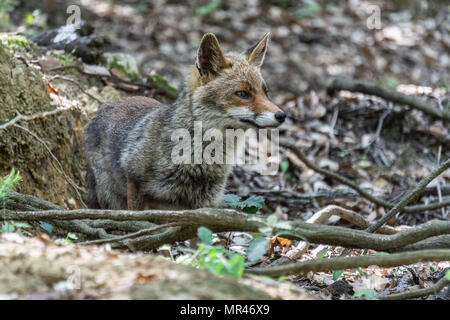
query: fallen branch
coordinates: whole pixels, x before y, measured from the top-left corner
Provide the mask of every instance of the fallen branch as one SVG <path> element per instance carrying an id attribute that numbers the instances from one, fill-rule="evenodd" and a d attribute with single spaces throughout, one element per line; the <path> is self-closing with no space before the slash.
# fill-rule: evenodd
<path id="1" fill-rule="evenodd" d="M 59 108 L 49 111 L 42 112 L 31 115 L 23 115 L 17 111 L 16 112 L 16 117 L 15 117 L 9 121 L 1 125 L 0 126 L 0 130 L 5 129 L 9 127 L 14 126 L 17 122 L 22 121 L 28 121 L 40 118 L 44 118 L 50 116 L 58 114 L 64 111 L 70 110 L 70 108 Z"/>
<path id="2" fill-rule="evenodd" d="M 368 220 L 361 215 L 351 210 L 347 209 L 334 205 L 330 205 L 315 213 L 315 214 L 306 221 L 308 223 L 312 223 L 319 224 L 324 222 L 332 216 L 337 215 L 342 219 L 352 223 L 353 224 L 362 229 L 366 228 L 371 224 Z M 294 261 L 300 258 L 302 254 L 306 252 L 310 245 L 308 242 L 303 241 L 299 241 L 296 247 L 286 253 L 287 261 Z M 398 231 L 389 226 L 382 226 L 379 231 L 384 234 L 394 234 Z"/>
<path id="3" fill-rule="evenodd" d="M 173 234 L 169 236 L 176 241 L 189 239 L 195 236 L 196 227 L 205 226 L 216 232 L 241 231 L 258 232 L 261 227 L 267 227 L 264 216 L 254 215 L 250 216 L 238 211 L 230 209 L 208 208 L 203 209 L 174 211 L 168 210 L 127 211 L 123 210 L 93 210 L 89 209 L 69 210 L 19 211 L 3 210 L 0 219 L 7 220 L 22 220 L 26 221 L 39 220 L 56 220 L 105 219 L 119 221 L 147 221 L 158 224 L 175 222 L 188 224 L 190 228 L 180 228 L 187 233 Z M 445 235 L 450 235 L 450 221 L 443 221 L 433 220 L 413 228 L 390 235 L 376 234 L 335 226 L 309 224 L 302 221 L 291 221 L 287 222 L 289 226 L 281 228 L 275 228 L 273 232 L 285 237 L 319 244 L 336 245 L 353 248 L 367 248 L 382 251 L 389 251 L 398 250 L 403 247 L 433 237 Z M 428 247 L 433 248 L 432 241 Z M 450 247 L 449 242 L 446 247 Z"/>
<path id="4" fill-rule="evenodd" d="M 100 244 L 107 243 L 116 242 L 128 239 L 135 238 L 153 233 L 162 229 L 165 229 L 171 227 L 177 226 L 181 226 L 183 224 L 177 223 L 166 223 L 168 224 L 161 225 L 146 229 L 139 230 L 139 231 L 122 236 L 114 237 L 116 238 L 106 239 L 101 239 L 83 242 L 79 243 L 81 245 Z"/>
<path id="5" fill-rule="evenodd" d="M 110 81 L 114 83 L 122 83 L 147 89 L 154 90 L 161 94 L 169 99 L 174 100 L 177 98 L 177 95 L 163 87 L 159 85 L 153 81 L 151 81 L 147 84 L 129 81 L 127 80 L 121 79 L 113 75 L 95 74 L 86 72 L 80 67 L 76 65 L 69 65 L 65 66 L 54 67 L 49 69 L 46 71 L 52 72 L 66 70 L 70 69 L 74 69 L 81 74 L 95 77 Z"/>
<path id="6" fill-rule="evenodd" d="M 267 268 L 257 268 L 247 269 L 246 273 L 258 275 L 264 275 L 272 277 L 277 277 L 285 275 L 295 275 L 312 271 L 318 272 L 323 271 L 350 269 L 361 267 L 368 267 L 374 265 L 381 267 L 392 267 L 402 265 L 412 264 L 425 261 L 445 261 L 450 260 L 450 250 L 446 249 L 436 249 L 434 250 L 429 250 L 406 252 L 384 255 L 357 256 L 349 257 L 340 257 L 325 259 L 326 258 L 305 261 L 279 266 Z"/>
<path id="7" fill-rule="evenodd" d="M 356 92 L 360 92 L 365 94 L 374 95 L 396 103 L 408 105 L 425 113 L 448 121 L 450 120 L 450 112 L 433 107 L 421 99 L 417 97 L 406 95 L 394 90 L 361 81 L 338 77 L 333 79 L 327 87 L 328 91 L 341 90 L 346 90 Z"/>
<path id="8" fill-rule="evenodd" d="M 417 290 L 413 290 L 400 293 L 383 296 L 378 296 L 376 297 L 382 300 L 399 300 L 419 298 L 422 297 L 437 293 L 446 287 L 450 282 L 444 275 L 442 278 L 433 285 L 426 288 L 422 288 Z"/>

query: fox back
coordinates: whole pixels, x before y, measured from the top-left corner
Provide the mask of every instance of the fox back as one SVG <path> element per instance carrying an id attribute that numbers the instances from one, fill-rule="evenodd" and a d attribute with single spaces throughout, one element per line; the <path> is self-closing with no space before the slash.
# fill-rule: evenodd
<path id="1" fill-rule="evenodd" d="M 173 160 L 173 152 L 177 145 L 173 138 L 178 129 L 186 130 L 193 138 L 196 123 L 201 123 L 203 132 L 209 129 L 215 129 L 223 133 L 228 129 L 275 128 L 285 120 L 285 113 L 269 100 L 266 85 L 260 71 L 266 53 L 269 34 L 245 52 L 224 54 L 216 37 L 210 33 L 203 36 L 194 66 L 186 79 L 185 87 L 172 105 L 168 106 L 147 97 L 128 97 L 106 102 L 84 129 L 83 136 L 87 168 L 86 177 L 89 207 L 94 208 L 139 210 L 151 208 L 168 209 L 186 209 L 215 206 L 220 202 L 231 167 L 228 163 L 179 163 Z M 193 156 L 196 147 L 191 150 Z"/>

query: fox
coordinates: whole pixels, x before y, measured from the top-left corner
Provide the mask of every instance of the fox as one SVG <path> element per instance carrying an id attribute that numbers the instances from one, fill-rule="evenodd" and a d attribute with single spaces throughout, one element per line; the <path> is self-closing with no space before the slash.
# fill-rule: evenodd
<path id="1" fill-rule="evenodd" d="M 261 40 L 242 53 L 230 52 L 225 55 L 216 36 L 212 33 L 206 33 L 202 38 L 198 48 L 195 62 L 185 80 L 183 88 L 174 102 L 170 106 L 151 98 L 139 96 L 121 98 L 104 103 L 83 130 L 83 140 L 86 165 L 86 173 L 87 203 L 89 208 L 99 209 L 130 210 L 163 209 L 169 210 L 194 209 L 205 207 L 217 207 L 221 201 L 233 165 L 225 163 L 207 163 L 179 164 L 172 161 L 171 154 L 176 142 L 172 141 L 171 137 L 174 131 L 180 128 L 193 132 L 195 122 L 201 121 L 204 130 L 214 128 L 223 132 L 227 129 L 275 128 L 284 122 L 287 114 L 269 99 L 267 86 L 261 74 L 261 68 L 266 55 L 270 33 L 266 34 Z"/>

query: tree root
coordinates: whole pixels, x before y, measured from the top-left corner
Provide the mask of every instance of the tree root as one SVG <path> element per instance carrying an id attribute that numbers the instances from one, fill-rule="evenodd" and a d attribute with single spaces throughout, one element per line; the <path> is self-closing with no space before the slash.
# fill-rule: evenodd
<path id="1" fill-rule="evenodd" d="M 371 223 L 361 215 L 351 210 L 346 209 L 335 205 L 330 205 L 322 209 L 317 212 L 310 218 L 305 222 L 319 224 L 324 222 L 330 218 L 331 216 L 336 215 L 362 229 L 367 228 Z M 288 251 L 286 254 L 289 260 L 296 260 L 300 258 L 302 254 L 308 250 L 310 244 L 304 241 L 300 241 L 295 249 Z M 389 226 L 382 226 L 380 229 L 380 233 L 387 234 L 394 234 L 398 231 Z"/>
<path id="2" fill-rule="evenodd" d="M 311 271 L 319 272 L 320 271 L 351 269 L 359 267 L 368 267 L 374 265 L 381 267 L 390 267 L 426 261 L 446 261 L 450 260 L 450 249 L 435 249 L 433 250 L 427 250 L 410 252 L 406 252 L 384 255 L 359 256 L 347 257 L 340 257 L 325 259 L 326 258 L 304 261 L 281 266 L 262 268 L 257 268 L 247 269 L 246 273 L 258 275 L 263 275 L 275 277 L 305 273 Z"/>
<path id="3" fill-rule="evenodd" d="M 75 231 L 81 232 L 100 239 L 110 239 L 117 236 L 108 235 L 104 229 L 93 228 L 82 219 L 99 220 L 128 221 L 145 221 L 158 224 L 173 223 L 189 224 L 190 228 L 173 227 L 162 233 L 140 237 L 136 239 L 130 239 L 124 240 L 123 245 L 132 240 L 142 244 L 144 237 L 149 241 L 146 247 L 154 248 L 163 241 L 172 241 L 186 240 L 195 236 L 195 229 L 200 226 L 205 226 L 216 232 L 239 231 L 258 232 L 261 227 L 267 227 L 265 217 L 257 215 L 250 216 L 238 211 L 230 209 L 208 208 L 175 211 L 165 210 L 130 211 L 120 210 L 93 210 L 89 209 L 69 210 L 17 211 L 3 210 L 0 218 L 4 220 L 21 220 L 28 221 L 37 220 L 54 221 L 83 220 L 84 229 L 78 225 Z M 343 227 L 311 224 L 300 221 L 292 221 L 286 222 L 287 226 L 274 228 L 273 232 L 281 236 L 293 239 L 302 240 L 318 244 L 335 245 L 353 248 L 365 248 L 383 251 L 397 251 L 406 246 L 434 237 L 445 235 L 450 235 L 450 221 L 441 221 L 433 220 L 413 228 L 389 235 L 369 233 L 365 231 L 349 229 Z M 426 244 L 429 249 L 433 248 L 433 242 L 429 240 Z M 446 247 L 450 248 L 450 243 L 446 243 Z M 66 224 L 67 229 L 71 226 Z"/>
<path id="4" fill-rule="evenodd" d="M 442 278 L 433 285 L 425 288 L 398 293 L 385 296 L 378 296 L 379 299 L 384 300 L 399 300 L 419 298 L 422 297 L 437 293 L 446 287 L 450 282 L 444 275 Z"/>

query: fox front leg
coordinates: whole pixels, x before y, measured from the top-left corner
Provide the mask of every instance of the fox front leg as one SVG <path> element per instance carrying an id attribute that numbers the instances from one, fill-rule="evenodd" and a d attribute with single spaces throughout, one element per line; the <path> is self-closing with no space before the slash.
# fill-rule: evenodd
<path id="1" fill-rule="evenodd" d="M 141 205 L 142 207 L 142 200 L 140 196 L 139 195 L 139 188 L 137 183 L 131 178 L 127 177 L 127 209 L 130 210 L 142 210 Z"/>

